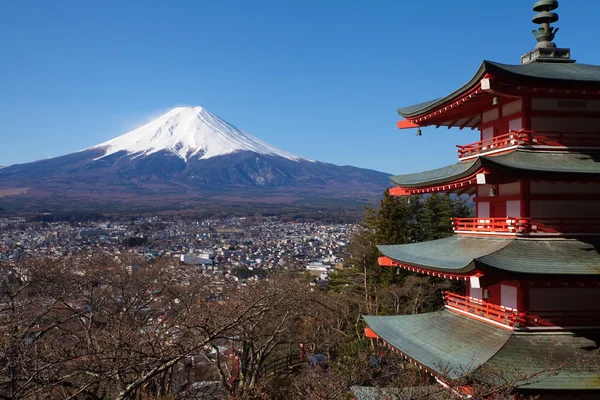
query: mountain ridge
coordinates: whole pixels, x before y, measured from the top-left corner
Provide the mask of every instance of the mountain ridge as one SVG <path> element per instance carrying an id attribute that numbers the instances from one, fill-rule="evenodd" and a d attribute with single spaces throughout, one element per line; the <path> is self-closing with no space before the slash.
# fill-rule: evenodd
<path id="1" fill-rule="evenodd" d="M 276 155 L 293 160 L 308 160 L 277 148 L 243 131 L 223 120 L 203 107 L 176 107 L 152 121 L 118 137 L 84 150 L 99 149 L 106 149 L 104 157 L 121 151 L 142 156 L 164 150 L 176 154 L 185 161 L 193 157 L 205 159 L 238 151 L 250 151 L 260 154 L 267 154 Z"/>
<path id="2" fill-rule="evenodd" d="M 338 166 L 301 157 L 275 147 L 239 129 L 201 107 L 177 107 L 149 123 L 108 141 L 72 154 L 15 165 L 0 169 L 0 204 L 8 199 L 17 200 L 24 204 L 41 203 L 47 204 L 60 203 L 77 205 L 77 201 L 111 204 L 118 202 L 133 205 L 143 203 L 160 203 L 166 208 L 184 202 L 261 202 L 286 203 L 301 202 L 307 199 L 347 200 L 364 204 L 378 200 L 388 184 L 388 175 L 381 172 L 349 166 Z"/>

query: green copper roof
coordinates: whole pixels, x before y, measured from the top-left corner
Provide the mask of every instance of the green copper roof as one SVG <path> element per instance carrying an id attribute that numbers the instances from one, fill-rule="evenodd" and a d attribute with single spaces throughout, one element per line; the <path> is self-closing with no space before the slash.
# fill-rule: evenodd
<path id="1" fill-rule="evenodd" d="M 486 362 L 499 351 L 511 336 L 511 332 L 447 311 L 442 311 L 433 313 L 399 316 L 364 316 L 363 318 L 372 330 L 381 338 L 404 353 L 430 369 L 440 374 L 453 379 L 468 375 Z"/>
<path id="2" fill-rule="evenodd" d="M 434 271 L 450 273 L 469 273 L 476 268 L 483 270 L 488 268 L 517 273 L 536 275 L 600 275 L 600 240 L 552 239 L 500 239 L 484 237 L 453 236 L 446 238 L 432 241 L 410 244 L 377 246 L 381 253 L 397 262 Z"/>
<path id="3" fill-rule="evenodd" d="M 497 156 L 486 156 L 480 157 L 483 166 L 491 168 L 506 169 L 521 173 L 544 173 L 576 175 L 583 175 L 600 174 L 600 152 L 544 152 L 525 150 L 521 150 L 523 149 Z"/>
<path id="4" fill-rule="evenodd" d="M 598 348 L 600 333 L 578 334 L 569 333 L 513 333 L 446 310 L 432 313 L 400 316 L 363 316 L 364 320 L 380 338 L 428 368 L 451 379 L 455 379 L 470 376 L 480 381 L 495 384 L 501 384 L 508 380 L 522 389 L 585 390 L 600 390 L 600 354 Z"/>
<path id="5" fill-rule="evenodd" d="M 575 63 L 554 63 L 537 61 L 528 64 L 516 65 L 508 65 L 485 60 L 471 80 L 457 90 L 442 98 L 398 109 L 398 113 L 405 118 L 411 118 L 431 111 L 448 102 L 478 84 L 484 76 L 488 73 L 499 79 L 509 82 L 519 83 L 523 86 L 528 85 L 550 86 L 555 85 L 568 85 L 569 88 L 594 89 L 600 88 L 600 66 Z"/>
<path id="6" fill-rule="evenodd" d="M 495 156 L 481 156 L 472 161 L 462 162 L 438 169 L 405 175 L 390 176 L 391 181 L 395 184 L 405 188 L 416 188 L 443 184 L 472 175 L 481 167 L 488 168 L 491 172 L 498 171 L 513 175 L 517 178 L 532 176 L 541 178 L 566 179 L 588 178 L 592 175 L 600 176 L 600 152 L 545 152 L 520 149 L 511 152 Z"/>
<path id="7" fill-rule="evenodd" d="M 512 272 L 532 274 L 583 275 L 600 275 L 600 240 L 572 240 L 568 239 L 538 240 L 517 239 L 512 241 L 509 246 L 476 259 L 474 263 L 478 266 L 486 266 Z"/>
<path id="8" fill-rule="evenodd" d="M 485 366 L 474 374 L 475 379 L 481 380 L 494 384 L 502 383 L 496 372 L 502 370 L 502 378 L 520 382 L 519 389 L 552 390 L 600 390 L 600 352 L 598 348 L 600 341 L 600 334 L 596 333 L 585 334 L 557 333 L 555 334 L 514 334 L 496 355 L 489 359 Z M 519 379 L 526 376 L 528 379 Z"/>
<path id="9" fill-rule="evenodd" d="M 480 168 L 480 164 L 475 160 L 472 161 L 462 162 L 438 169 L 412 174 L 394 176 L 390 177 L 391 182 L 406 188 L 423 186 L 423 182 L 430 184 L 442 183 L 468 176 L 476 172 Z"/>
<path id="10" fill-rule="evenodd" d="M 473 260 L 477 258 L 493 253 L 512 243 L 512 239 L 501 239 L 473 237 L 454 236 L 432 241 L 399 245 L 382 245 L 377 247 L 382 254 L 396 261 L 419 267 L 442 272 L 455 273 L 468 273 L 474 269 Z"/>
<path id="11" fill-rule="evenodd" d="M 529 78 L 535 80 L 536 84 L 545 81 L 549 84 L 556 83 L 578 84 L 577 83 L 592 85 L 596 88 L 600 82 L 600 66 L 577 63 L 532 62 L 527 64 L 511 65 L 486 61 L 486 71 L 498 78 L 510 79 Z"/>

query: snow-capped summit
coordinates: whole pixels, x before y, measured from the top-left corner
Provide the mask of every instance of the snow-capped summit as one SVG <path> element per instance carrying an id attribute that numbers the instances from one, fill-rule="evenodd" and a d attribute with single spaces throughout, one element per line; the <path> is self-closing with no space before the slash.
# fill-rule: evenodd
<path id="1" fill-rule="evenodd" d="M 167 151 L 175 154 L 187 162 L 191 159 L 208 159 L 213 157 L 241 151 L 251 151 L 259 154 L 279 156 L 291 160 L 309 160 L 278 149 L 235 127 L 202 107 L 176 107 L 153 121 L 123 135 L 88 149 L 104 149 L 105 153 L 101 158 L 122 151 L 126 152 L 136 157 L 149 155 L 161 151 Z"/>
<path id="2" fill-rule="evenodd" d="M 153 121 L 124 135 L 85 150 L 52 158 L 0 168 L 0 191 L 20 198 L 20 203 L 45 209 L 51 206 L 61 210 L 67 208 L 88 210 L 93 209 L 115 211 L 115 204 L 121 210 L 145 208 L 149 210 L 170 210 L 189 209 L 216 210 L 242 204 L 259 204 L 277 207 L 281 204 L 289 204 L 293 207 L 314 204 L 320 208 L 328 204 L 356 204 L 376 201 L 389 183 L 388 174 L 349 166 L 339 166 L 298 157 L 278 149 L 240 130 L 201 107 L 178 107 Z"/>

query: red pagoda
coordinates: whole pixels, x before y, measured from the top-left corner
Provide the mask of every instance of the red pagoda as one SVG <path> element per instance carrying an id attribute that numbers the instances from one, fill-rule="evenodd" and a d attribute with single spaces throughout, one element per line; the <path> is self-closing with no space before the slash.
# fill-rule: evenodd
<path id="1" fill-rule="evenodd" d="M 471 194 L 476 205 L 475 218 L 453 219 L 455 235 L 440 240 L 400 245 L 379 246 L 379 264 L 466 283 L 466 293 L 444 293 L 445 309 L 434 313 L 399 316 L 365 316 L 369 335 L 378 339 L 445 385 L 460 381 L 502 384 L 512 375 L 517 393 L 556 397 L 600 398 L 600 66 L 580 64 L 570 58 L 570 50 L 554 45 L 557 0 L 540 0 L 535 3 L 533 22 L 542 26 L 534 32 L 538 42 L 536 48 L 522 57 L 520 66 L 485 61 L 470 81 L 454 92 L 440 99 L 399 109 L 402 120 L 397 124 L 400 129 L 425 127 L 430 126 L 480 130 L 480 142 L 458 146 L 458 162 L 450 166 L 415 174 L 394 176 L 390 179 L 397 186 L 389 191 L 396 196 L 433 193 Z"/>

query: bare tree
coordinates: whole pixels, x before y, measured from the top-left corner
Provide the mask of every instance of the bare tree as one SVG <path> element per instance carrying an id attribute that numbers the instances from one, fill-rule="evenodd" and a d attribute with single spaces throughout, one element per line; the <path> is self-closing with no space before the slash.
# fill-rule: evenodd
<path id="1" fill-rule="evenodd" d="M 52 263 L 41 260 L 17 267 L 5 266 L 0 305 L 1 340 L 0 397 L 8 399 L 42 396 L 65 398 L 100 398 L 133 399 L 143 389 L 159 396 L 170 392 L 174 368 L 187 357 L 202 354 L 215 343 L 237 337 L 242 346 L 242 373 L 239 378 L 239 387 L 253 387 L 260 376 L 262 366 L 280 345 L 296 339 L 290 324 L 299 321 L 291 300 L 298 301 L 299 288 L 278 288 L 266 282 L 242 291 L 226 291 L 217 298 L 202 275 L 171 266 L 166 262 L 148 263 L 140 259 L 119 260 L 107 258 L 74 258 Z"/>

